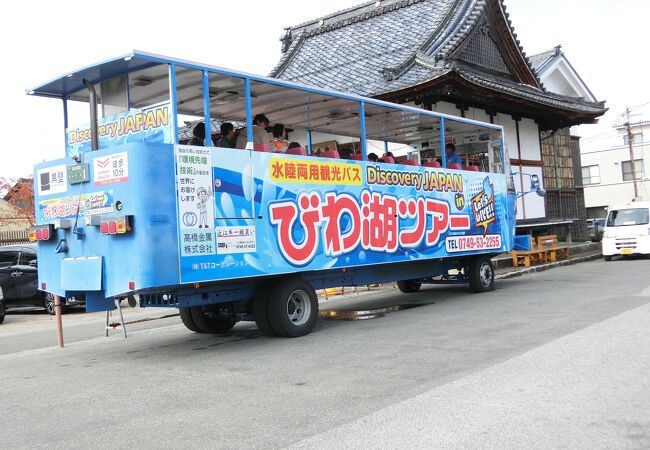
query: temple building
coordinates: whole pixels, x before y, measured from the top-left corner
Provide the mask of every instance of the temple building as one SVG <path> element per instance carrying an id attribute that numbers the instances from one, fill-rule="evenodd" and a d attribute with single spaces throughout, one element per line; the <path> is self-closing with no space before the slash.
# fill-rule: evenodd
<path id="1" fill-rule="evenodd" d="M 559 225 L 572 225 L 564 230 L 580 234 L 579 222 L 584 221 L 584 199 L 575 188 L 574 172 L 580 173 L 579 151 L 575 151 L 567 130 L 573 126 L 595 122 L 606 111 L 605 104 L 579 90 L 560 92 L 546 88 L 533 64 L 544 60 L 543 56 L 534 61 L 528 58 L 517 39 L 503 0 L 386 0 L 369 2 L 288 28 L 282 39 L 282 57 L 271 73 L 273 77 L 404 104 L 409 104 L 435 111 L 501 125 L 504 129 L 506 145 L 518 190 L 528 190 L 529 175 L 537 174 L 550 194 L 544 198 L 529 194 L 518 201 L 518 228 L 553 229 L 563 234 Z M 578 160 L 560 172 L 559 179 L 568 178 L 571 182 L 558 181 L 555 156 L 571 159 L 576 152 Z M 412 145 L 414 152 L 423 151 L 428 143 Z"/>

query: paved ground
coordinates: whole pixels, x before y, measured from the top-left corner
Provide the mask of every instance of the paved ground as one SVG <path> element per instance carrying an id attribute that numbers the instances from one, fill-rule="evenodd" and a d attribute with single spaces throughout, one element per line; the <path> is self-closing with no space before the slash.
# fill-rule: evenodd
<path id="1" fill-rule="evenodd" d="M 315 333 L 300 339 L 261 338 L 254 325 L 240 323 L 228 337 L 196 335 L 185 330 L 174 317 L 155 322 L 153 328 L 133 331 L 127 341 L 119 337 L 82 339 L 64 349 L 42 348 L 0 354 L 0 379 L 3 385 L 0 401 L 0 441 L 3 448 L 171 447 L 220 448 L 376 448 L 495 447 L 650 448 L 650 334 L 650 283 L 647 259 L 606 262 L 601 260 L 499 281 L 495 292 L 473 296 L 461 287 L 431 287 L 412 295 L 400 295 L 395 289 L 327 302 L 324 308 L 370 309 L 397 303 L 409 303 L 409 308 L 376 319 L 359 321 L 321 320 Z M 16 335 L 6 334 L 0 325 L 0 349 L 6 349 Z"/>

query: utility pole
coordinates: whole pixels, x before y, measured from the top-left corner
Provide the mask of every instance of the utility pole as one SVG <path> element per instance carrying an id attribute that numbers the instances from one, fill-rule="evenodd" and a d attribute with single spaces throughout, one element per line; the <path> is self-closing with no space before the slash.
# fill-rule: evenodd
<path id="1" fill-rule="evenodd" d="M 631 129 L 630 120 L 630 111 L 629 107 L 626 107 L 625 115 L 626 117 L 626 121 L 624 125 L 627 129 L 628 143 L 630 158 L 631 167 L 633 179 L 634 189 L 634 201 L 636 201 L 638 197 L 638 191 L 635 162 L 633 147 L 633 137 Z"/>

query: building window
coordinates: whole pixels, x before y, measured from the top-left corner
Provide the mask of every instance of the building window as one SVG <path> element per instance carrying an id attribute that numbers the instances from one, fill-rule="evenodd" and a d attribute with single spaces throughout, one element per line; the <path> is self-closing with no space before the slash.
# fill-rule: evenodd
<path id="1" fill-rule="evenodd" d="M 574 174 L 573 169 L 573 152 L 571 139 L 568 128 L 559 130 L 555 133 L 550 133 L 546 132 L 542 133 L 542 153 L 544 176 L 544 187 L 548 189 L 571 189 L 575 188 Z"/>
<path id="2" fill-rule="evenodd" d="M 643 134 L 641 133 L 633 133 L 632 136 L 632 144 L 638 144 L 643 142 Z M 626 145 L 628 145 L 628 136 L 626 133 L 623 137 L 624 143 Z"/>
<path id="3" fill-rule="evenodd" d="M 623 181 L 633 181 L 632 168 L 630 161 L 623 161 L 622 164 Z M 637 159 L 634 161 L 635 165 L 636 179 L 641 181 L 644 177 L 644 170 L 643 159 Z"/>
<path id="4" fill-rule="evenodd" d="M 599 167 L 598 165 L 588 166 L 582 167 L 582 171 L 583 185 L 587 185 L 600 184 L 600 180 Z"/>

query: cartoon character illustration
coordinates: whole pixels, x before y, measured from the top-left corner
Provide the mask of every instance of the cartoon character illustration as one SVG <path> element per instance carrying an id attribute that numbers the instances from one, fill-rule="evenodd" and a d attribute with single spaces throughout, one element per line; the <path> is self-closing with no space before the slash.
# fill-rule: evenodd
<path id="1" fill-rule="evenodd" d="M 207 217 L 207 201 L 211 194 L 206 188 L 200 187 L 197 192 L 197 194 L 199 201 L 197 205 L 198 212 L 200 213 L 199 228 L 208 228 Z"/>

